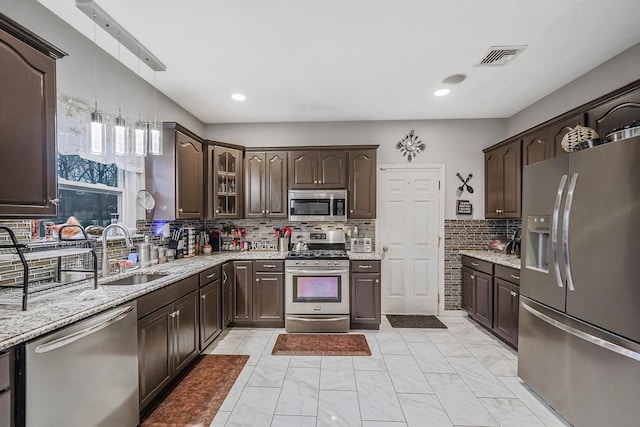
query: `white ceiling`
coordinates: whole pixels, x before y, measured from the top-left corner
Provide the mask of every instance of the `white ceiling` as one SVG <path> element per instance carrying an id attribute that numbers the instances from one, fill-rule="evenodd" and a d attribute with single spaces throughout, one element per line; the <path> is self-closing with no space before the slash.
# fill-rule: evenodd
<path id="1" fill-rule="evenodd" d="M 628 48 L 640 42 L 640 1 L 636 0 L 246 0 L 97 0 L 98 5 L 114 18 L 167 66 L 167 71 L 157 73 L 157 88 L 205 123 L 478 118 L 504 118 L 510 116 Z M 75 0 L 38 0 L 92 40 L 93 22 L 75 7 Z M 476 67 L 491 45 L 529 45 L 526 50 L 505 67 Z M 451 87 L 451 94 L 437 99 L 432 95 L 445 77 L 457 73 L 468 74 L 467 81 Z M 232 101 L 229 96 L 237 91 L 248 96 L 245 102 Z M 142 75 L 153 83 L 153 74 L 147 69 Z M 135 59 L 128 65 L 135 70 Z"/>

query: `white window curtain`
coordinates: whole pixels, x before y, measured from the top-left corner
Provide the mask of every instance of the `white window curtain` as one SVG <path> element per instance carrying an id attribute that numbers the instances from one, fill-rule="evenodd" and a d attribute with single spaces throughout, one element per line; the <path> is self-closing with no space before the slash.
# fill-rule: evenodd
<path id="1" fill-rule="evenodd" d="M 132 153 L 124 155 L 115 155 L 113 151 L 113 126 L 115 118 L 103 113 L 104 123 L 107 128 L 106 137 L 105 152 L 101 155 L 95 155 L 90 152 L 89 145 L 88 125 L 93 107 L 67 97 L 59 95 L 57 99 L 57 140 L 59 153 L 65 155 L 77 155 L 85 159 L 105 164 L 115 163 L 118 168 L 129 172 L 144 173 L 144 157 L 137 156 Z M 128 123 L 132 125 L 133 121 Z"/>

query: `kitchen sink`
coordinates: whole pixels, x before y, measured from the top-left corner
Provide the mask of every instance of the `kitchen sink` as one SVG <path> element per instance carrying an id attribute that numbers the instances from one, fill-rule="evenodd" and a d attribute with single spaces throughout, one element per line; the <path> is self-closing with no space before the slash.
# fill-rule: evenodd
<path id="1" fill-rule="evenodd" d="M 147 283 L 163 277 L 167 275 L 167 273 L 138 273 L 133 275 L 115 280 L 103 283 L 104 286 L 118 286 L 137 285 Z"/>

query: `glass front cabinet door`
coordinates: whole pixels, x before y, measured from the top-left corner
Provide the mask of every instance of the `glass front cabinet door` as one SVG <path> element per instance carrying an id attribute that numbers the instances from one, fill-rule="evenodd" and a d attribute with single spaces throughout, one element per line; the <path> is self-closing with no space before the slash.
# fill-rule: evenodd
<path id="1" fill-rule="evenodd" d="M 212 211 L 209 216 L 216 219 L 234 219 L 241 218 L 241 193 L 242 185 L 241 181 L 242 173 L 242 151 L 235 149 L 218 146 L 212 146 L 209 151 L 212 169 L 209 184 L 211 189 L 209 196 L 212 203 Z"/>

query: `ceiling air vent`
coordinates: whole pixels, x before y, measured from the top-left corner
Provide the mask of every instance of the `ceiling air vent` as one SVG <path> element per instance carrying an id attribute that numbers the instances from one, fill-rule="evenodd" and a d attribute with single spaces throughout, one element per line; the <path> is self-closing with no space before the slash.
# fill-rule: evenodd
<path id="1" fill-rule="evenodd" d="M 507 64 L 517 56 L 521 52 L 528 46 L 521 45 L 523 46 L 491 46 L 484 58 L 476 66 L 503 66 Z"/>

